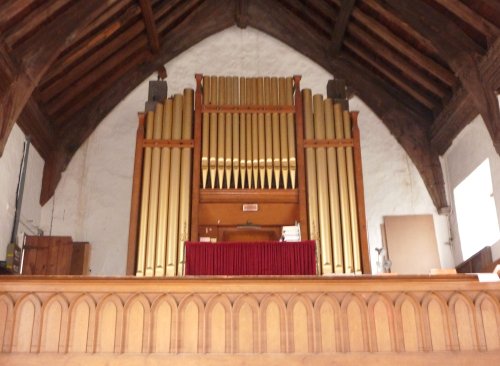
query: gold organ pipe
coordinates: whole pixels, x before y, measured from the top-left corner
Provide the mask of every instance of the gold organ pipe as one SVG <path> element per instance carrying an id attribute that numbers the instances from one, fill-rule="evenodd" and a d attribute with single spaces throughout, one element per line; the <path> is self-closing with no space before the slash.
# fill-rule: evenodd
<path id="1" fill-rule="evenodd" d="M 353 147 L 348 146 L 346 149 L 347 175 L 348 180 L 349 202 L 352 233 L 352 247 L 353 251 L 354 273 L 361 273 L 361 258 L 360 247 L 359 228 L 357 210 L 357 205 L 355 183 Z M 352 138 L 352 126 L 349 111 L 343 111 L 344 131 L 344 136 L 347 140 Z"/>
<path id="2" fill-rule="evenodd" d="M 265 77 L 263 83 L 263 104 L 267 106 L 271 104 L 271 95 L 270 77 Z"/>
<path id="3" fill-rule="evenodd" d="M 294 113 L 287 113 L 287 121 L 288 143 L 289 169 L 290 174 L 291 188 L 295 190 L 296 182 L 296 174 L 297 170 L 296 151 L 295 126 Z M 289 76 L 286 80 L 286 106 L 293 106 L 293 79 Z"/>
<path id="4" fill-rule="evenodd" d="M 266 172 L 268 188 L 272 188 L 273 164 L 273 151 L 272 149 L 273 145 L 272 126 L 272 122 L 271 113 L 265 113 L 265 150 Z"/>
<path id="5" fill-rule="evenodd" d="M 218 136 L 217 141 L 217 168 L 218 186 L 221 190 L 223 188 L 224 174 L 225 168 L 224 163 L 225 165 L 225 114 L 221 112 L 218 113 L 217 136 Z"/>
<path id="6" fill-rule="evenodd" d="M 286 113 L 280 113 L 279 116 L 280 141 L 281 157 L 281 168 L 282 174 L 283 186 L 286 190 L 288 187 L 288 173 L 289 169 L 288 162 L 288 137 L 287 118 Z"/>
<path id="7" fill-rule="evenodd" d="M 211 88 L 210 97 L 210 104 L 213 105 L 218 105 L 218 87 L 217 76 L 211 76 L 210 84 Z"/>
<path id="8" fill-rule="evenodd" d="M 246 121 L 245 125 L 246 129 L 246 166 L 247 172 L 246 172 L 248 184 L 248 188 L 254 188 L 252 177 L 252 116 L 249 112 L 246 115 Z"/>
<path id="9" fill-rule="evenodd" d="M 202 182 L 202 186 L 204 189 L 206 188 L 209 169 L 209 145 L 210 129 L 210 117 L 209 113 L 203 113 L 202 120 L 202 155 L 201 160 Z"/>
<path id="10" fill-rule="evenodd" d="M 240 129 L 239 127 L 240 134 L 240 162 L 239 167 L 240 171 L 241 183 L 240 181 L 241 188 L 245 188 L 246 182 L 245 180 L 246 176 L 246 117 L 245 113 L 240 113 Z"/>
<path id="11" fill-rule="evenodd" d="M 225 100 L 227 105 L 233 105 L 235 104 L 233 100 L 233 86 L 232 77 L 226 77 L 226 95 Z"/>
<path id="12" fill-rule="evenodd" d="M 235 76 L 232 77 L 233 89 L 233 101 L 234 105 L 238 105 L 240 104 L 239 99 L 239 78 Z"/>
<path id="13" fill-rule="evenodd" d="M 177 247 L 179 216 L 179 201 L 181 165 L 181 150 L 178 146 L 171 149 L 171 167 L 169 191 L 169 202 L 167 232 L 167 249 L 166 276 L 175 276 L 177 268 Z M 182 122 L 183 96 L 179 94 L 175 94 L 173 104 L 173 115 L 172 140 L 179 140 L 182 136 Z"/>
<path id="14" fill-rule="evenodd" d="M 167 223 L 168 217 L 169 195 L 171 153 L 170 148 L 164 146 L 161 150 L 160 183 L 159 188 L 158 226 L 157 232 L 155 276 L 165 276 L 165 268 L 167 241 Z M 171 99 L 167 99 L 164 104 L 163 113 L 162 139 L 167 140 L 171 139 L 172 131 L 172 122 L 173 102 Z"/>
<path id="15" fill-rule="evenodd" d="M 253 185 L 254 188 L 258 188 L 259 178 L 259 134 L 258 117 L 256 113 L 251 113 L 252 135 L 252 159 Z"/>
<path id="16" fill-rule="evenodd" d="M 226 181 L 225 187 L 230 189 L 231 183 L 232 161 L 232 148 L 233 136 L 232 129 L 233 125 L 232 118 L 232 113 L 226 113 L 226 119 L 225 117 L 226 122 L 225 135 L 225 177 Z"/>
<path id="17" fill-rule="evenodd" d="M 153 276 L 155 267 L 155 257 L 158 211 L 159 181 L 160 177 L 161 149 L 158 147 L 153 147 L 152 154 L 150 192 L 149 204 L 148 223 L 148 228 L 146 252 L 146 257 L 145 276 Z M 163 106 L 160 102 L 155 105 L 153 132 L 153 139 L 158 140 L 161 138 L 162 130 L 163 110 Z"/>
<path id="18" fill-rule="evenodd" d="M 330 213 L 328 203 L 328 185 L 327 172 L 326 149 L 323 147 L 316 147 L 316 154 L 317 177 L 318 189 L 318 205 L 320 229 L 321 246 L 322 266 L 323 273 L 332 273 L 332 256 L 330 218 Z M 326 135 L 325 128 L 323 101 L 322 95 L 314 95 L 313 99 L 314 109 L 314 128 L 315 138 L 320 140 L 324 139 Z"/>
<path id="19" fill-rule="evenodd" d="M 217 113 L 210 113 L 209 144 L 209 156 L 210 178 L 210 188 L 215 188 L 215 184 L 217 168 Z"/>
<path id="20" fill-rule="evenodd" d="M 234 187 L 235 189 L 239 188 L 239 181 L 240 171 L 239 167 L 240 157 L 240 146 L 239 142 L 240 130 L 240 121 L 238 113 L 233 113 L 233 130 L 232 128 L 233 135 L 233 164 L 232 162 L 233 171 Z"/>
<path id="21" fill-rule="evenodd" d="M 275 187 L 276 189 L 280 188 L 280 172 L 281 168 L 280 145 L 280 130 L 279 117 L 278 113 L 272 113 L 271 117 L 272 123 L 272 151 L 273 167 Z M 278 96 L 279 95 L 278 88 L 278 80 L 275 76 L 271 78 L 270 87 L 271 87 L 270 100 L 272 106 L 277 106 L 279 101 Z"/>
<path id="22" fill-rule="evenodd" d="M 252 78 L 246 78 L 246 104 L 250 106 L 254 104 L 253 99 L 253 92 L 252 88 L 253 84 L 252 82 Z"/>
<path id="23" fill-rule="evenodd" d="M 340 205 L 341 211 L 342 236 L 343 238 L 344 262 L 344 269 L 346 273 L 353 273 L 352 257 L 353 255 L 352 248 L 351 226 L 350 215 L 348 185 L 347 176 L 346 155 L 344 146 L 337 149 L 337 156 L 339 176 Z M 342 106 L 337 103 L 334 105 L 335 127 L 335 134 L 337 139 L 344 139 L 344 132 Z"/>
<path id="24" fill-rule="evenodd" d="M 257 86 L 257 79 L 258 78 L 254 77 L 252 79 L 251 77 L 252 86 L 251 91 L 252 89 L 252 105 L 254 105 L 254 106 L 258 104 L 258 98 L 257 93 L 258 95 Z"/>
<path id="25" fill-rule="evenodd" d="M 258 77 L 260 78 L 257 78 L 257 104 L 260 106 L 264 105 L 264 93 L 263 86 L 264 80 L 262 77 Z"/>
<path id="26" fill-rule="evenodd" d="M 339 193 L 337 158 L 337 153 L 335 147 L 327 147 L 328 176 L 329 200 L 331 219 L 331 225 L 333 249 L 333 264 L 335 273 L 343 273 L 344 269 L 342 241 L 342 235 Z M 331 99 L 327 99 L 324 101 L 324 105 L 326 124 L 326 139 L 331 140 L 335 139 L 335 126 L 333 108 L 333 104 Z"/>
<path id="27" fill-rule="evenodd" d="M 265 146 L 265 121 L 263 113 L 258 113 L 258 150 L 259 164 L 259 168 L 260 188 L 265 188 L 266 165 Z"/>
<path id="28" fill-rule="evenodd" d="M 218 96 L 219 94 L 218 101 L 218 105 L 222 106 L 223 105 L 227 104 L 227 101 L 225 100 L 226 94 L 226 88 L 225 81 L 225 77 L 221 76 L 220 76 L 218 78 Z"/>
<path id="29" fill-rule="evenodd" d="M 210 103 L 211 98 L 210 97 L 211 95 L 210 76 L 203 76 L 203 103 L 204 105 L 208 105 L 212 103 Z"/>
<path id="30" fill-rule="evenodd" d="M 179 202 L 179 210 L 178 247 L 177 275 L 183 275 L 184 271 L 184 243 L 189 240 L 190 222 L 191 170 L 192 151 L 190 147 L 183 147 L 181 153 L 181 166 Z M 182 140 L 192 140 L 193 105 L 194 89 L 184 89 L 182 117 Z"/>
<path id="31" fill-rule="evenodd" d="M 246 80 L 243 76 L 239 79 L 240 83 L 240 102 L 239 104 L 243 106 L 248 104 L 246 100 Z"/>
<path id="32" fill-rule="evenodd" d="M 145 274 L 146 246 L 147 242 L 147 231 L 148 225 L 147 225 L 149 201 L 151 176 L 151 169 L 152 147 L 146 147 L 144 153 L 143 165 L 142 188 L 141 203 L 140 220 L 138 244 L 137 259 L 137 265 L 136 276 L 144 276 Z M 146 115 L 145 135 L 145 139 L 150 139 L 153 137 L 154 115 L 154 111 L 148 111 Z"/>
<path id="33" fill-rule="evenodd" d="M 316 158 L 314 148 L 309 147 L 305 148 L 306 166 L 307 196 L 309 238 L 316 241 L 316 249 L 318 273 L 319 275 L 324 267 L 319 265 L 322 263 L 321 252 L 321 239 L 319 233 L 318 197 L 316 167 Z M 310 89 L 302 89 L 303 105 L 304 127 L 304 135 L 305 139 L 314 139 L 314 130 L 312 104 L 312 94 Z"/>

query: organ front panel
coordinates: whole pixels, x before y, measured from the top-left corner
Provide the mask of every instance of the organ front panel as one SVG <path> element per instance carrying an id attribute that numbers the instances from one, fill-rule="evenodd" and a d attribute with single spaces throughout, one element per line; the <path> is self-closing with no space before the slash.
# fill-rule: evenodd
<path id="1" fill-rule="evenodd" d="M 300 77 L 255 77 L 211 76 L 196 74 L 196 91 L 190 90 L 158 103 L 140 119 L 133 193 L 133 206 L 138 212 L 132 213 L 129 250 L 134 258 L 134 268 L 128 271 L 139 276 L 178 276 L 184 273 L 184 241 L 273 241 L 281 239 L 281 227 L 300 224 L 302 239 L 315 239 L 317 247 L 317 273 L 370 273 L 366 236 L 359 145 L 356 114 L 343 109 L 342 105 L 318 94 L 313 96 L 309 89 L 300 90 Z"/>

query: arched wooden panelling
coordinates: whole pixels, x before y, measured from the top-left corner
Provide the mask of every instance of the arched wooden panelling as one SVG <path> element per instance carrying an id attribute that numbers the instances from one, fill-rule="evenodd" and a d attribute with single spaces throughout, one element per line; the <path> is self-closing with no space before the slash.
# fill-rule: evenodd
<path id="1" fill-rule="evenodd" d="M 121 300 L 116 294 L 111 294 L 100 301 L 97 306 L 96 339 L 95 352 L 99 353 L 104 352 L 111 353 L 113 352 L 118 353 L 122 352 L 123 315 L 123 305 Z"/>
<path id="2" fill-rule="evenodd" d="M 500 349 L 500 306 L 497 300 L 489 294 L 482 293 L 475 299 L 475 307 L 477 323 L 477 329 L 480 341 L 480 350 L 485 351 L 497 350 Z"/>
<path id="3" fill-rule="evenodd" d="M 233 307 L 233 353 L 255 353 L 259 352 L 259 346 L 258 342 L 259 336 L 259 326 L 258 322 L 259 304 L 255 297 L 250 295 L 242 295 L 235 300 Z"/>
<path id="4" fill-rule="evenodd" d="M 334 296 L 323 294 L 316 301 L 314 305 L 314 325 L 316 342 L 315 343 L 315 352 L 342 352 L 342 338 L 340 316 L 340 305 Z"/>
<path id="5" fill-rule="evenodd" d="M 39 348 L 40 329 L 41 307 L 40 299 L 35 294 L 28 294 L 16 302 L 14 313 L 14 326 L 12 346 L 12 352 L 26 353 L 33 352 L 38 352 Z"/>
<path id="6" fill-rule="evenodd" d="M 11 350 L 12 335 L 14 314 L 14 303 L 11 297 L 5 293 L 0 296 L 0 352 L 10 352 Z"/>
<path id="7" fill-rule="evenodd" d="M 367 317 L 367 308 L 365 302 L 360 296 L 353 294 L 348 294 L 342 301 L 341 306 L 342 328 L 344 352 L 370 352 L 369 345 Z"/>
<path id="8" fill-rule="evenodd" d="M 150 331 L 149 331 L 151 319 L 151 311 L 149 300 L 142 294 L 138 294 L 129 299 L 125 305 L 124 310 L 124 326 L 123 353 L 138 353 L 149 352 Z"/>
<path id="9" fill-rule="evenodd" d="M 69 321 L 68 352 L 73 353 L 92 353 L 94 350 L 96 318 L 96 304 L 93 298 L 87 294 L 83 294 L 71 303 L 69 311 L 70 315 Z"/>
<path id="10" fill-rule="evenodd" d="M 369 328 L 370 340 L 371 345 L 370 348 L 372 352 L 390 352 L 396 350 L 394 313 L 393 304 L 387 298 L 380 294 L 373 294 L 368 301 L 368 316 L 369 320 L 368 324 Z"/>
<path id="11" fill-rule="evenodd" d="M 260 315 L 261 353 L 286 353 L 286 323 L 285 319 L 286 309 L 283 299 L 279 296 L 273 294 L 265 297 L 260 304 Z"/>
<path id="12" fill-rule="evenodd" d="M 478 350 L 478 339 L 476 331 L 476 323 L 474 306 L 471 300 L 462 294 L 455 292 L 448 302 L 448 306 L 450 318 L 450 324 L 452 344 L 455 350 L 458 345 L 458 349 L 463 351 L 472 350 Z"/>
<path id="13" fill-rule="evenodd" d="M 232 310 L 231 303 L 226 295 L 216 295 L 209 300 L 205 308 L 205 353 L 231 353 L 232 326 L 231 316 Z"/>
<path id="14" fill-rule="evenodd" d="M 292 297 L 287 304 L 287 320 L 288 352 L 303 353 L 310 353 L 314 352 L 314 339 L 313 316 L 314 310 L 310 299 L 302 295 L 299 294 Z"/>
<path id="15" fill-rule="evenodd" d="M 151 336 L 151 352 L 156 353 L 175 353 L 177 350 L 176 346 L 178 318 L 177 304 L 172 296 L 168 295 L 162 295 L 153 302 L 151 310 L 152 317 Z"/>
<path id="16" fill-rule="evenodd" d="M 397 335 L 396 333 L 397 343 L 396 345 L 399 352 L 415 352 L 424 350 L 421 309 L 419 303 L 411 296 L 407 294 L 400 294 L 395 302 L 395 320 Z"/>
<path id="17" fill-rule="evenodd" d="M 422 300 L 423 318 L 424 320 L 425 338 L 429 344 L 428 347 L 433 351 L 444 351 L 452 349 L 451 345 L 449 324 L 447 306 L 446 302 L 441 297 L 434 293 L 427 293 Z"/>
<path id="18" fill-rule="evenodd" d="M 68 303 L 65 297 L 57 293 L 42 305 L 42 322 L 41 331 L 40 352 L 60 352 L 62 353 L 66 352 L 67 343 L 68 323 L 69 314 Z"/>
<path id="19" fill-rule="evenodd" d="M 203 350 L 203 335 L 204 313 L 204 304 L 202 299 L 199 295 L 191 294 L 184 298 L 179 305 L 179 317 L 178 340 L 177 349 L 179 353 L 201 353 Z"/>

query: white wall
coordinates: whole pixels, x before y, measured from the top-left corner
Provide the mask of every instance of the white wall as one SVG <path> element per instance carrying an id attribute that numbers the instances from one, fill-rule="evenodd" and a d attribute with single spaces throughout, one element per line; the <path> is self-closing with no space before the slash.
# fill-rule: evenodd
<path id="1" fill-rule="evenodd" d="M 24 147 L 25 136 L 18 126 L 14 125 L 8 140 L 3 154 L 0 160 L 0 260 L 5 260 L 7 246 L 11 240 L 11 235 L 14 219 L 16 204 L 16 194 L 18 183 L 20 170 Z M 41 207 L 39 202 L 44 162 L 34 147 L 31 144 L 29 152 L 28 163 L 26 172 L 25 187 L 21 212 L 21 218 L 18 233 L 36 234 L 36 230 L 40 223 Z"/>
<path id="2" fill-rule="evenodd" d="M 75 240 L 89 240 L 92 245 L 91 265 L 92 273 L 98 275 L 123 275 L 125 271 L 133 162 L 138 112 L 143 110 L 147 94 L 147 80 L 122 101 L 104 120 L 75 155 L 57 188 L 54 198 L 43 209 L 43 226 L 46 231 L 56 235 L 64 234 L 72 235 Z M 375 259 L 374 248 L 380 246 L 380 226 L 383 215 L 429 213 L 434 214 L 442 266 L 451 266 L 446 245 L 448 228 L 446 219 L 438 216 L 424 185 L 413 164 L 379 119 L 359 100 L 355 98 L 351 102 L 351 110 L 360 109 L 360 118 L 365 189 L 369 237 L 373 266 Z M 167 64 L 169 92 L 181 93 L 184 87 L 195 88 L 194 73 L 199 72 L 206 74 L 247 76 L 262 75 L 304 75 L 300 87 L 313 89 L 313 93 L 326 93 L 326 82 L 333 77 L 313 62 L 282 43 L 258 31 L 251 29 L 243 30 L 233 27 L 206 39 L 188 50 Z"/>
<path id="3" fill-rule="evenodd" d="M 492 141 L 481 116 L 477 116 L 455 139 L 452 144 L 444 156 L 444 168 L 450 193 L 465 178 L 480 164 L 486 159 L 489 158 L 492 179 L 494 200 L 497 210 L 497 216 L 500 217 L 500 157 L 494 148 Z M 463 258 L 460 246 L 460 241 L 454 205 L 452 207 L 452 215 L 450 217 L 454 257 L 457 264 L 462 262 Z M 492 248 L 493 260 L 500 258 L 500 243 L 497 242 Z"/>

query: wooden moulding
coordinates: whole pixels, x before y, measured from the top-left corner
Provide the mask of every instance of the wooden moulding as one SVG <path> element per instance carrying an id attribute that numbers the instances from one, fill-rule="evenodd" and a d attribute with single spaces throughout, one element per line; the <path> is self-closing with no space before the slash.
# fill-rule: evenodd
<path id="1" fill-rule="evenodd" d="M 137 248 L 137 241 L 139 214 L 141 183 L 143 156 L 143 149 L 142 145 L 144 138 L 144 131 L 145 113 L 139 113 L 139 122 L 136 137 L 136 145 L 134 163 L 134 170 L 132 184 L 132 189 L 131 206 L 129 228 L 128 250 L 126 272 L 127 275 L 135 275 L 135 268 Z"/>
<path id="2" fill-rule="evenodd" d="M 299 203 L 299 194 L 297 190 L 282 189 L 276 190 L 245 190 L 237 189 L 215 190 L 207 190 L 200 190 L 200 203 L 234 202 L 245 203 L 264 202 L 291 203 Z"/>

